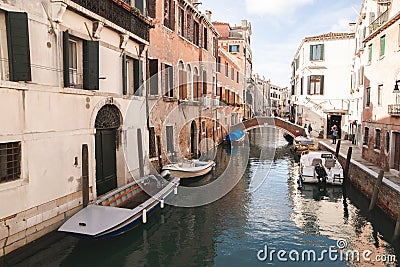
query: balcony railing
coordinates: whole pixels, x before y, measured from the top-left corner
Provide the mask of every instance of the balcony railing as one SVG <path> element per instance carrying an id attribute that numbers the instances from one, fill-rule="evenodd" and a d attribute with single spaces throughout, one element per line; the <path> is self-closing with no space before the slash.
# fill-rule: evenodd
<path id="1" fill-rule="evenodd" d="M 388 114 L 392 116 L 400 116 L 400 104 L 391 104 L 393 105 L 389 105 L 388 108 Z"/>
<path id="2" fill-rule="evenodd" d="M 151 25 L 147 22 L 140 15 L 130 11 L 126 8 L 122 1 L 114 0 L 72 0 L 72 1 L 90 11 L 112 22 L 130 32 L 147 41 L 149 41 L 149 32 Z"/>
<path id="3" fill-rule="evenodd" d="M 369 30 L 370 34 L 371 34 L 386 22 L 388 21 L 388 17 L 389 13 L 387 9 L 385 12 L 384 12 L 376 19 L 369 25 Z"/>

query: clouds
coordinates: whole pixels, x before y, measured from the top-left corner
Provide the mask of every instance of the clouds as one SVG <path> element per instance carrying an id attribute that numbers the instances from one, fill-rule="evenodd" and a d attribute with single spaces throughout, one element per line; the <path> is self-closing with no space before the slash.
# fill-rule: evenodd
<path id="1" fill-rule="evenodd" d="M 277 15 L 287 14 L 287 12 L 291 12 L 305 5 L 312 4 L 315 0 L 277 0 L 279 1 L 273 0 L 262 0 L 264 1 L 256 0 L 246 0 L 246 9 L 249 14 L 266 15 L 279 16 Z"/>

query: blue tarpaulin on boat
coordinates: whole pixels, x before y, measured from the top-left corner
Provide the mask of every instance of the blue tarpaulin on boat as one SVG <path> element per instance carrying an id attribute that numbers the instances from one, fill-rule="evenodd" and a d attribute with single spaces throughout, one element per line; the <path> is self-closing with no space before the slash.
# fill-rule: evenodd
<path id="1" fill-rule="evenodd" d="M 226 136 L 226 140 L 229 141 L 237 141 L 241 139 L 245 134 L 243 130 L 236 130 L 234 131 L 233 131 Z"/>

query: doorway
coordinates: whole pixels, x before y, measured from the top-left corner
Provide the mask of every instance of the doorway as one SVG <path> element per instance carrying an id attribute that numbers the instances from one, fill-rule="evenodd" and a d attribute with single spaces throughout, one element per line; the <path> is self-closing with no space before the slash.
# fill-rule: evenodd
<path id="1" fill-rule="evenodd" d="M 342 115 L 328 115 L 327 120 L 327 133 L 326 133 L 329 138 L 331 137 L 332 132 L 331 130 L 334 125 L 336 125 L 338 128 L 338 139 L 342 138 L 341 137 L 341 131 Z"/>
<path id="2" fill-rule="evenodd" d="M 394 159 L 393 166 L 395 170 L 400 171 L 400 133 L 393 133 L 394 137 L 393 139 L 394 141 Z"/>
<path id="3" fill-rule="evenodd" d="M 197 143 L 198 145 L 197 138 L 197 129 L 196 122 L 193 120 L 191 124 L 190 137 L 191 142 L 190 143 L 190 154 L 192 159 L 198 158 L 197 157 L 198 148 Z"/>
<path id="4" fill-rule="evenodd" d="M 116 155 L 118 140 L 118 130 L 120 127 L 120 113 L 117 107 L 113 105 L 104 105 L 99 111 L 96 118 L 95 125 L 96 130 L 95 139 L 96 174 L 96 184 L 97 196 L 102 195 L 116 188 L 117 188 L 117 167 Z"/>

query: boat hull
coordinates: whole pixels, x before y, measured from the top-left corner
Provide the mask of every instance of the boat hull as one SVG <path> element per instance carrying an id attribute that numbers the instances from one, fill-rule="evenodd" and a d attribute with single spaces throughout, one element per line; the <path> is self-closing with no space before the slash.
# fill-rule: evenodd
<path id="1" fill-rule="evenodd" d="M 342 185 L 344 180 L 343 170 L 340 164 L 335 157 L 331 153 L 318 151 L 314 152 L 310 150 L 307 154 L 303 154 L 300 160 L 300 175 L 301 183 L 307 183 L 314 184 L 321 183 L 331 185 Z M 318 174 L 316 168 L 317 165 L 323 169 L 324 174 L 318 179 Z"/>
<path id="2" fill-rule="evenodd" d="M 173 178 L 168 184 L 141 204 L 131 209 L 118 207 L 115 200 L 119 200 L 124 195 L 133 190 L 137 196 L 137 183 L 132 183 L 132 190 L 130 185 L 125 186 L 106 195 L 94 203 L 81 210 L 64 223 L 57 231 L 65 232 L 80 237 L 96 239 L 103 239 L 119 235 L 124 233 L 139 225 L 144 215 L 149 216 L 161 205 L 161 201 L 163 202 L 174 193 L 179 184 L 179 178 Z M 101 204 L 110 205 L 105 206 Z"/>
<path id="3" fill-rule="evenodd" d="M 162 170 L 167 170 L 170 172 L 171 176 L 177 177 L 182 179 L 186 179 L 199 177 L 205 175 L 210 172 L 213 168 L 215 164 L 212 160 L 209 163 L 201 167 L 195 167 L 189 168 L 191 167 L 184 168 L 186 167 L 180 167 L 180 166 L 176 164 L 172 164 L 164 166 Z"/>

